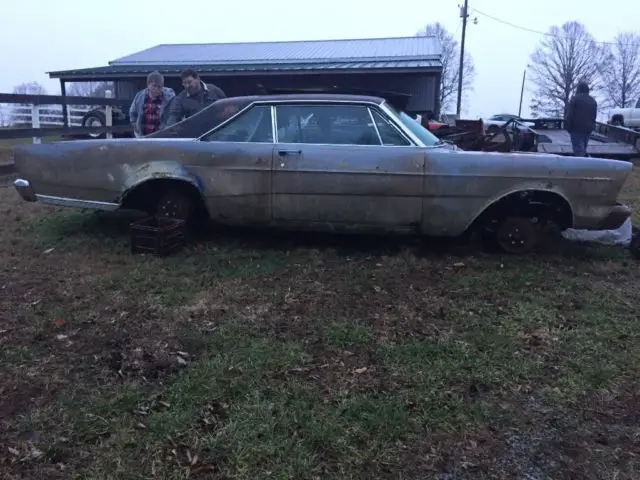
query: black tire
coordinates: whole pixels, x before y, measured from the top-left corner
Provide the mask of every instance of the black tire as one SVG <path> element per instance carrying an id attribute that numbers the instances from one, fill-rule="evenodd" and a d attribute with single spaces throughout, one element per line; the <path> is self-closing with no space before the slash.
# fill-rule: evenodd
<path id="1" fill-rule="evenodd" d="M 622 116 L 616 115 L 612 118 L 611 124 L 614 126 L 624 126 L 624 119 Z"/>
<path id="2" fill-rule="evenodd" d="M 85 115 L 82 120 L 82 125 L 84 128 L 93 127 L 102 127 L 106 126 L 106 118 L 103 112 L 96 110 L 92 110 Z M 107 136 L 103 133 L 87 133 L 88 137 L 92 139 L 101 139 Z"/>

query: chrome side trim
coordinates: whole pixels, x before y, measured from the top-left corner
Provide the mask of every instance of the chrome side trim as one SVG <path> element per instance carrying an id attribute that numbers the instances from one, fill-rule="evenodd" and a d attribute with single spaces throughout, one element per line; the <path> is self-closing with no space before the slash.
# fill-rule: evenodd
<path id="1" fill-rule="evenodd" d="M 87 209 L 94 209 L 106 211 L 114 211 L 121 207 L 118 203 L 107 202 L 86 200 L 46 195 L 36 194 L 36 197 L 38 201 L 44 204 L 68 207 Z"/>
<path id="2" fill-rule="evenodd" d="M 276 108 L 274 105 L 270 105 L 270 109 L 272 126 L 272 131 L 273 143 L 275 144 L 279 143 L 277 142 L 278 130 L 277 125 Z"/>

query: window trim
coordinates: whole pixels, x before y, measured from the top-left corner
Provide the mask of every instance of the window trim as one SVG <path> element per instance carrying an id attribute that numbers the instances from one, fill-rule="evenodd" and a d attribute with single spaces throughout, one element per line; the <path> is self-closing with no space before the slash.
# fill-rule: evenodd
<path id="1" fill-rule="evenodd" d="M 374 129 L 376 131 L 377 137 L 379 141 L 380 146 L 384 146 L 384 141 L 383 143 L 382 138 L 370 107 L 366 106 L 368 107 L 366 107 Z"/>
<path id="2" fill-rule="evenodd" d="M 292 99 L 279 100 L 275 99 L 263 100 L 256 100 L 252 102 L 221 123 L 212 128 L 195 139 L 203 142 L 203 138 L 217 130 L 221 129 L 231 122 L 236 120 L 242 114 L 255 106 L 264 105 L 271 107 L 272 111 L 272 127 L 275 131 L 273 142 L 263 142 L 263 144 L 277 144 L 277 114 L 276 107 L 279 105 L 294 105 L 307 104 L 350 105 L 363 106 L 376 109 L 382 113 L 389 121 L 405 138 L 409 140 L 410 146 L 416 147 L 429 148 L 414 134 L 408 128 L 397 121 L 387 107 L 385 100 L 381 103 L 365 101 L 326 99 L 302 100 Z M 379 147 L 376 145 L 353 145 L 351 146 L 370 147 Z M 335 146 L 338 144 L 306 144 L 309 145 L 318 145 Z M 379 146 L 391 148 L 400 146 L 388 145 L 381 145 Z M 239 142 L 242 143 L 259 143 L 257 142 Z"/>

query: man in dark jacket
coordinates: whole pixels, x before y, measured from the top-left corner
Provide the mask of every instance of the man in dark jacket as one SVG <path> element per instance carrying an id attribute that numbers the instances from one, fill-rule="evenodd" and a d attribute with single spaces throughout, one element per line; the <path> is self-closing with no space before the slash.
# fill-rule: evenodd
<path id="1" fill-rule="evenodd" d="M 172 100 L 167 121 L 167 125 L 171 125 L 191 116 L 217 100 L 226 97 L 225 93 L 219 88 L 212 84 L 205 84 L 194 70 L 188 69 L 182 72 L 181 76 L 182 84 L 185 89 Z"/>
<path id="2" fill-rule="evenodd" d="M 587 147 L 590 136 L 595 127 L 597 112 L 597 103 L 593 97 L 589 95 L 589 87 L 585 82 L 581 81 L 577 84 L 576 94 L 570 100 L 565 112 L 564 126 L 570 136 L 574 155 L 583 157 L 587 155 Z"/>

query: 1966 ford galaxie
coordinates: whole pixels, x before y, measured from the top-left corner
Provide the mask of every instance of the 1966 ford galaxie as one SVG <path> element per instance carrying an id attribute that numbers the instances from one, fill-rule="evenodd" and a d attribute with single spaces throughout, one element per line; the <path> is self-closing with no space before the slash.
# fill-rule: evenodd
<path id="1" fill-rule="evenodd" d="M 19 178 L 14 185 L 24 200 L 56 205 L 106 210 L 139 209 L 153 214 L 190 220 L 204 212 L 212 221 L 233 224 L 342 232 L 367 232 L 453 236 L 477 230 L 510 253 L 525 253 L 536 247 L 540 226 L 552 221 L 561 228 L 610 229 L 619 227 L 630 215 L 630 208 L 617 203 L 617 196 L 633 166 L 627 162 L 589 158 L 564 157 L 546 154 L 465 152 L 440 141 L 409 116 L 379 97 L 331 94 L 296 94 L 229 98 L 218 101 L 196 115 L 153 135 L 141 139 L 74 141 L 15 147 L 14 159 Z"/>

